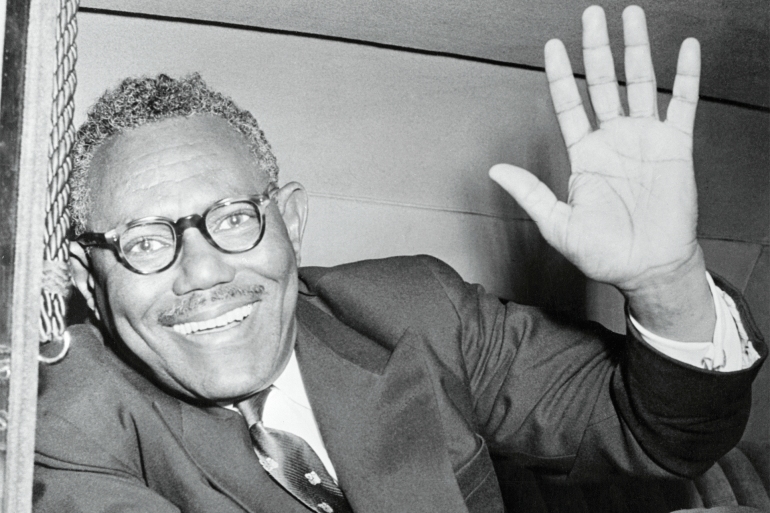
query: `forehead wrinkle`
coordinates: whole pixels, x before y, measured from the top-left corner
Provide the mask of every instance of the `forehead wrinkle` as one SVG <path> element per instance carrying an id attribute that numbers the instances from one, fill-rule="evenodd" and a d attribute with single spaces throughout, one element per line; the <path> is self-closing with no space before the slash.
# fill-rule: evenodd
<path id="1" fill-rule="evenodd" d="M 119 165 L 124 168 L 135 168 L 130 180 L 131 184 L 135 190 L 148 190 L 161 181 L 156 180 L 154 174 L 159 173 L 165 175 L 162 182 L 180 183 L 185 180 L 197 176 L 207 182 L 215 183 L 222 180 L 221 175 L 226 174 L 231 166 L 220 164 L 221 151 L 211 150 L 190 155 L 181 160 L 175 150 L 192 148 L 196 149 L 202 144 L 194 142 L 181 142 L 165 146 L 161 152 L 148 152 L 122 160 Z M 245 164 L 251 170 L 251 179 L 258 181 L 258 169 L 250 153 L 240 145 L 236 144 L 228 145 L 236 151 L 237 160 Z M 196 174 L 183 173 L 185 166 L 193 162 L 202 167 Z M 178 169 L 183 178 L 168 179 L 169 174 L 173 176 L 174 169 Z M 119 153 L 132 153 L 130 146 Z M 150 179 L 141 179 L 148 176 Z"/>
<path id="2" fill-rule="evenodd" d="M 169 185 L 169 186 L 181 184 L 187 181 L 195 179 L 199 179 L 199 176 L 208 177 L 209 172 L 203 172 L 195 175 L 179 176 L 168 177 L 154 183 L 148 183 L 142 180 L 138 186 L 133 187 L 134 190 L 139 191 L 148 191 L 162 185 Z"/>
<path id="3" fill-rule="evenodd" d="M 184 172 L 185 164 L 191 162 L 200 162 L 200 157 L 193 157 L 183 161 L 179 161 L 150 168 L 146 168 L 136 173 L 130 180 L 133 189 L 141 191 L 151 189 L 161 184 L 166 183 L 170 185 L 182 183 L 188 180 L 196 179 L 209 183 L 215 183 L 222 182 L 226 173 L 231 169 L 230 166 L 221 166 L 214 160 L 203 169 L 199 169 L 196 173 Z M 251 177 L 255 183 L 257 178 L 256 168 Z M 162 179 L 158 179 L 155 175 L 159 173 L 163 175 Z M 216 154 L 212 153 L 205 156 L 216 158 Z M 174 172 L 174 168 L 180 168 L 178 172 Z M 142 179 L 143 176 L 148 176 L 149 179 Z"/>
<path id="4" fill-rule="evenodd" d="M 146 191 L 165 182 L 171 184 L 178 183 L 197 178 L 209 183 L 222 182 L 231 166 L 221 165 L 218 161 L 219 155 L 215 150 L 181 159 L 177 157 L 170 157 L 170 162 L 163 162 L 163 155 L 156 159 L 156 153 L 148 153 L 130 159 L 124 159 L 118 166 L 123 169 L 134 167 L 134 171 L 130 173 L 130 178 L 125 182 L 132 190 Z M 238 159 L 244 161 L 251 171 L 251 178 L 256 184 L 259 172 L 250 159 L 242 157 Z M 187 165 L 194 162 L 204 167 L 193 174 L 183 172 Z M 95 181 L 109 180 L 108 173 L 95 173 Z M 189 147 L 196 147 L 196 144 L 185 143 L 174 146 L 174 148 Z M 115 193 L 114 188 L 108 186 L 105 195 L 109 196 Z M 107 158 L 104 167 L 111 168 L 109 160 Z M 145 164 L 142 160 L 152 159 L 151 163 Z M 163 175 L 162 179 L 156 178 L 157 173 Z M 173 171 L 178 167 L 178 172 Z"/>

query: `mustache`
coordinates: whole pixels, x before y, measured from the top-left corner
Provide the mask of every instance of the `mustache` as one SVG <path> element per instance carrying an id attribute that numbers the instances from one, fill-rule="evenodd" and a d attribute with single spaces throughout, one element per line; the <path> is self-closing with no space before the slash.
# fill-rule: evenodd
<path id="1" fill-rule="evenodd" d="M 255 301 L 259 301 L 264 293 L 264 286 L 260 285 L 255 285 L 247 287 L 242 287 L 235 285 L 227 285 L 207 293 L 200 292 L 179 300 L 175 305 L 158 315 L 158 321 L 161 325 L 170 326 L 178 323 L 180 319 L 186 318 L 197 309 L 206 305 L 216 303 L 220 301 L 241 297 L 251 297 Z"/>

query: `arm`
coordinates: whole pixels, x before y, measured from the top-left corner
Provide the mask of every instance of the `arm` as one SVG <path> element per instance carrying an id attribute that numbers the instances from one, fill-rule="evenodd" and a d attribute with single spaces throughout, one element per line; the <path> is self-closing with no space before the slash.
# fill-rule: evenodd
<path id="1" fill-rule="evenodd" d="M 303 269 L 303 279 L 341 321 L 362 334 L 392 349 L 409 329 L 423 350 L 450 436 L 470 430 L 483 436 L 493 454 L 509 458 L 520 465 L 583 481 L 606 479 L 611 475 L 654 476 L 692 476 L 702 472 L 737 442 L 743 432 L 750 406 L 751 384 L 767 352 L 739 295 L 733 294 L 745 325 L 762 359 L 744 371 L 724 373 L 698 369 L 667 357 L 648 346 L 631 326 L 625 338 L 591 322 L 578 323 L 489 295 L 479 286 L 466 283 L 455 271 L 435 258 L 423 256 L 391 258 L 347 264 L 334 269 Z"/>
<path id="2" fill-rule="evenodd" d="M 739 440 L 747 420 L 750 403 L 751 383 L 758 370 L 759 363 L 744 371 L 725 373 L 696 369 L 667 357 L 651 348 L 630 324 L 626 336 L 617 335 L 594 323 L 574 323 L 513 302 L 503 303 L 480 288 L 463 282 L 450 268 L 434 260 L 424 259 L 456 313 L 456 320 L 446 319 L 445 331 L 457 332 L 465 377 L 471 391 L 477 428 L 494 453 L 510 458 L 521 465 L 567 476 L 574 481 L 604 480 L 613 475 L 692 476 L 703 472 Z M 747 310 L 741 311 L 752 336 L 756 336 Z M 449 350 L 444 342 L 436 337 L 435 350 Z M 764 360 L 767 350 L 760 341 L 757 347 Z M 450 352 L 442 359 L 451 363 Z M 742 308 L 742 299 L 733 296 Z"/>

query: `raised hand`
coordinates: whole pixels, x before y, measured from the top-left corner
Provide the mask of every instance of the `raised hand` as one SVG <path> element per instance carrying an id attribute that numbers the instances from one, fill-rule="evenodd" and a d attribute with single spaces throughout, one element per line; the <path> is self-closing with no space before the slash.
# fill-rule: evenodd
<path id="1" fill-rule="evenodd" d="M 698 94 L 700 67 L 700 48 L 696 39 L 687 39 L 681 46 L 673 93 L 665 121 L 659 121 L 656 84 L 644 14 L 640 7 L 628 7 L 623 14 L 627 92 L 629 112 L 626 116 L 621 105 L 603 9 L 593 5 L 583 14 L 583 54 L 589 92 L 599 129 L 592 130 L 581 100 L 564 46 L 560 40 L 550 40 L 545 47 L 546 72 L 554 105 L 570 159 L 571 171 L 568 203 L 559 201 L 548 187 L 526 170 L 503 164 L 493 167 L 489 175 L 509 192 L 537 224 L 544 238 L 590 278 L 615 285 L 631 299 L 643 297 L 669 301 L 673 298 L 666 289 L 670 285 L 689 286 L 696 280 L 699 305 L 708 295 L 702 254 L 696 238 L 697 204 L 692 155 L 692 133 Z M 655 304 L 653 310 L 665 309 L 666 305 Z"/>

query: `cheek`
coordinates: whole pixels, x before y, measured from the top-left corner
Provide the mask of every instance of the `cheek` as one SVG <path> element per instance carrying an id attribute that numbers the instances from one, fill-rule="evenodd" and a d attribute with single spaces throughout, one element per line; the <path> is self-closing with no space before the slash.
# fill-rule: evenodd
<path id="1" fill-rule="evenodd" d="M 260 244 L 251 252 L 243 255 L 249 263 L 244 262 L 245 266 L 250 267 L 258 273 L 280 284 L 285 284 L 291 276 L 296 275 L 297 264 L 294 250 L 285 228 L 282 223 L 278 226 L 268 226 Z"/>
<path id="2" fill-rule="evenodd" d="M 101 319 L 110 331 L 114 333 L 115 329 L 127 323 L 138 325 L 139 321 L 146 313 L 160 293 L 163 286 L 161 279 L 140 275 L 132 272 L 116 262 L 110 262 L 110 265 L 101 265 L 96 269 L 102 269 L 97 275 L 103 277 L 97 280 L 95 293 L 97 306 Z"/>
<path id="3" fill-rule="evenodd" d="M 157 299 L 162 296 L 164 290 L 169 290 L 171 285 L 166 283 L 160 275 L 142 276 L 126 270 L 127 273 L 119 272 L 113 272 L 108 278 L 106 290 L 107 294 L 106 300 L 116 321 L 126 321 L 137 328 L 140 321 L 149 315 Z"/>
<path id="4" fill-rule="evenodd" d="M 112 335 L 120 340 L 135 354 L 149 364 L 157 357 L 152 347 L 154 341 L 159 335 L 152 330 L 157 326 L 158 313 L 157 302 L 171 286 L 163 275 L 142 276 L 127 270 L 118 264 L 107 275 L 102 288 L 104 297 L 101 301 L 102 320 Z"/>

